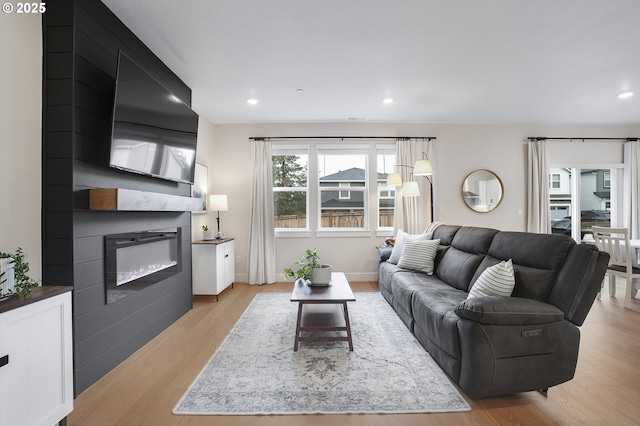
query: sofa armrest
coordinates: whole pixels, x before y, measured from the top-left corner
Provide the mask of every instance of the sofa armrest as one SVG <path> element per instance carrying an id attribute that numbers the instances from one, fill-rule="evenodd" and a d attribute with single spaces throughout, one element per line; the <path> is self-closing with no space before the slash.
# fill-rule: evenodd
<path id="1" fill-rule="evenodd" d="M 481 324 L 498 325 L 523 325 L 542 324 L 562 321 L 564 318 L 564 312 L 552 305 L 542 302 L 530 299 L 513 297 L 493 296 L 467 299 L 462 302 L 455 308 L 455 312 L 458 317 L 476 322 Z"/>
<path id="2" fill-rule="evenodd" d="M 378 252 L 379 262 L 383 262 L 387 260 L 390 256 L 393 248 L 392 246 L 382 246 L 377 248 Z"/>

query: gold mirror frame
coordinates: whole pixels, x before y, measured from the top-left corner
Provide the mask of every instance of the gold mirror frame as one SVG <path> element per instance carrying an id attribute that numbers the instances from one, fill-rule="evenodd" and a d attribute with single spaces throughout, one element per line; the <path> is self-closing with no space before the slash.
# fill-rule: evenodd
<path id="1" fill-rule="evenodd" d="M 462 184 L 461 194 L 463 201 L 467 207 L 476 212 L 483 213 L 487 213 L 496 209 L 502 201 L 504 196 L 504 189 L 503 184 L 499 177 L 491 171 L 486 169 L 477 169 L 468 174 L 465 178 Z"/>

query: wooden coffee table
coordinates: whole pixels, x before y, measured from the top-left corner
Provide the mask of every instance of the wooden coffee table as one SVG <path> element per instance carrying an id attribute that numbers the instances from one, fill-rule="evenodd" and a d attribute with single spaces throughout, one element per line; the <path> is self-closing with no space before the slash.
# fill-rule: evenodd
<path id="1" fill-rule="evenodd" d="M 297 351 L 299 341 L 347 341 L 349 345 L 349 350 L 353 352 L 353 345 L 347 303 L 356 300 L 344 273 L 338 272 L 333 272 L 330 284 L 324 287 L 318 287 L 295 283 L 291 296 L 291 302 L 298 302 L 298 310 L 294 350 Z M 345 331 L 347 336 L 324 336 L 318 335 L 314 336 L 302 335 L 303 332 L 312 332 L 315 331 Z"/>

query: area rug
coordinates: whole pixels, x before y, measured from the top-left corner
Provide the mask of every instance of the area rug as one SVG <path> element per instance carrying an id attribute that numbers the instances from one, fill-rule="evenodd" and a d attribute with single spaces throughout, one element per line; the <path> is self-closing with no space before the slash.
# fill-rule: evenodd
<path id="1" fill-rule="evenodd" d="M 378 292 L 356 293 L 356 301 L 348 304 L 355 351 L 349 351 L 347 342 L 300 342 L 298 352 L 293 351 L 298 304 L 290 302 L 290 295 L 282 293 L 262 293 L 257 295 L 220 347 L 211 358 L 174 409 L 173 414 L 194 415 L 326 414 L 371 413 L 415 413 L 469 411 L 470 407 L 445 374 L 409 331 Z"/>

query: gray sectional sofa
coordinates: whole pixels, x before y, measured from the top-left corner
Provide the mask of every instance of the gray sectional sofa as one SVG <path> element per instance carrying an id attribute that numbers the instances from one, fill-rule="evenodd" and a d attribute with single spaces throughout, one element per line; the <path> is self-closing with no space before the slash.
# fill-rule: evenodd
<path id="1" fill-rule="evenodd" d="M 392 249 L 380 249 L 378 285 L 381 293 L 420 342 L 448 375 L 473 399 L 536 390 L 543 391 L 573 378 L 577 362 L 580 337 L 579 327 L 583 323 L 601 286 L 609 256 L 592 245 L 578 245 L 568 236 L 519 232 L 502 232 L 493 229 L 442 225 L 435 229 L 432 239 L 440 239 L 433 275 L 401 268 L 387 261 Z M 516 282 L 512 297 L 494 296 L 467 299 L 468 291 L 484 269 L 511 258 Z"/>

